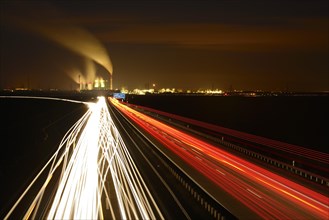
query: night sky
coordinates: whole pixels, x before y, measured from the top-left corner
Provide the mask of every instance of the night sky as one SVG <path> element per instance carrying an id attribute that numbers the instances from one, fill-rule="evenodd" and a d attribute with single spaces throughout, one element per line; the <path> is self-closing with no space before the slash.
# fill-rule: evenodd
<path id="1" fill-rule="evenodd" d="M 120 88 L 124 86 L 131 90 L 135 88 L 143 89 L 155 82 L 157 89 L 171 87 L 186 89 L 215 88 L 226 90 L 232 87 L 239 90 L 256 90 L 329 91 L 329 45 L 328 41 L 329 35 L 329 8 L 327 0 L 301 0 L 291 1 L 287 0 L 193 1 L 121 1 L 0 1 L 1 31 L 0 59 L 1 57 L 0 88 L 28 87 L 38 89 L 43 88 L 76 89 L 79 75 L 86 80 L 92 71 L 98 77 L 109 78 L 110 61 L 105 56 L 109 56 L 113 65 L 113 88 Z"/>

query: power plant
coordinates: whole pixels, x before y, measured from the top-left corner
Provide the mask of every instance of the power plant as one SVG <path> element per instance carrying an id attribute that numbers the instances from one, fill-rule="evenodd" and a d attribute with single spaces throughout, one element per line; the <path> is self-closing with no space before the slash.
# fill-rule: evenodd
<path id="1" fill-rule="evenodd" d="M 81 81 L 80 76 L 79 77 L 79 91 L 86 90 L 112 90 L 112 78 L 111 76 L 110 81 L 106 80 L 101 77 L 97 77 L 94 81 Z"/>

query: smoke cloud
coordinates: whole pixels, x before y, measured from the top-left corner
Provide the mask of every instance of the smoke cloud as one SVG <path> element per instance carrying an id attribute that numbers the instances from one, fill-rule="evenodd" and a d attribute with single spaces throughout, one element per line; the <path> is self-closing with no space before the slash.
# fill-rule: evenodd
<path id="1" fill-rule="evenodd" d="M 46 14 L 42 14 L 42 19 L 34 17 L 30 17 L 22 15 L 11 15 L 6 17 L 7 22 L 12 24 L 16 26 L 44 37 L 78 54 L 87 58 L 87 60 L 92 60 L 102 66 L 107 70 L 110 75 L 110 80 L 112 80 L 113 66 L 107 51 L 100 41 L 93 35 L 85 29 L 73 24 L 60 22 L 53 22 L 57 21 L 52 18 L 48 18 Z M 86 80 L 92 81 L 95 77 L 95 67 L 91 67 L 90 61 L 87 61 L 87 73 Z M 112 81 L 110 84 L 112 90 Z"/>

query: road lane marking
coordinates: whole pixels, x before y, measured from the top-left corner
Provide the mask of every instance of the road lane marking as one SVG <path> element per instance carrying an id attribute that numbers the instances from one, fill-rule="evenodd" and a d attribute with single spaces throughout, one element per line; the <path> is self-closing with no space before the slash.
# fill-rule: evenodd
<path id="1" fill-rule="evenodd" d="M 191 150 L 200 155 L 202 155 L 200 152 L 192 148 Z"/>
<path id="2" fill-rule="evenodd" d="M 261 199 L 262 197 L 253 191 L 247 188 L 247 192 L 248 191 L 256 196 Z"/>
<path id="3" fill-rule="evenodd" d="M 217 169 L 215 170 L 223 175 L 227 175 L 221 171 Z"/>
<path id="4" fill-rule="evenodd" d="M 196 156 L 194 157 L 196 158 L 201 161 L 202 161 L 202 159 Z"/>

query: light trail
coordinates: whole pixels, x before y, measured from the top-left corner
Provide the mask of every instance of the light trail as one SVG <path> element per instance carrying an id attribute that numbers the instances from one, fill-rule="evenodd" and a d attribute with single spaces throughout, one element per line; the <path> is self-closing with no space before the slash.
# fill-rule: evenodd
<path id="1" fill-rule="evenodd" d="M 104 219 L 104 207 L 108 207 L 112 219 L 162 219 L 164 218 L 161 212 L 147 187 L 130 154 L 111 117 L 104 97 L 99 97 L 97 103 L 86 103 L 89 107 L 88 111 L 71 127 L 62 140 L 57 150 L 20 197 L 5 217 L 8 220 L 19 204 L 26 196 L 29 191 L 41 178 L 46 172 L 46 178 L 24 215 L 24 219 L 32 218 L 63 219 Z M 43 196 L 46 194 L 51 196 Z"/>
<path id="2" fill-rule="evenodd" d="M 86 102 L 74 100 L 68 99 L 58 98 L 50 97 L 46 97 L 30 96 L 0 96 L 0 98 L 17 99 L 34 99 L 47 100 L 60 101 L 76 103 L 80 104 L 84 104 L 88 105 L 90 102 Z"/>
<path id="3" fill-rule="evenodd" d="M 111 102 L 124 114 L 144 130 L 149 133 L 165 146 L 196 170 L 213 182 L 220 188 L 228 193 L 260 217 L 264 219 L 327 219 L 329 215 L 329 200 L 327 196 L 323 195 L 287 179 L 231 154 L 212 145 L 154 119 L 131 108 L 124 104 L 112 99 Z"/>
<path id="4" fill-rule="evenodd" d="M 211 124 L 193 119 L 161 111 L 147 107 L 130 104 L 128 105 L 130 106 L 148 111 L 185 122 L 191 125 L 195 125 L 199 127 L 207 129 L 207 130 L 225 136 L 225 140 L 241 143 L 246 146 L 249 146 L 273 155 L 275 153 L 278 157 L 283 158 L 289 161 L 299 162 L 300 164 L 304 164 L 316 170 L 320 170 L 325 172 L 329 172 L 329 167 L 324 165 L 329 163 L 329 155 L 325 153 L 302 147 L 295 145 L 289 144 L 274 140 L 242 132 L 227 128 L 221 127 L 217 125 Z M 257 146 L 257 144 L 262 146 L 266 146 L 266 148 Z M 307 159 L 309 159 L 318 163 L 311 162 Z M 298 154 L 298 156 L 291 156 Z"/>

